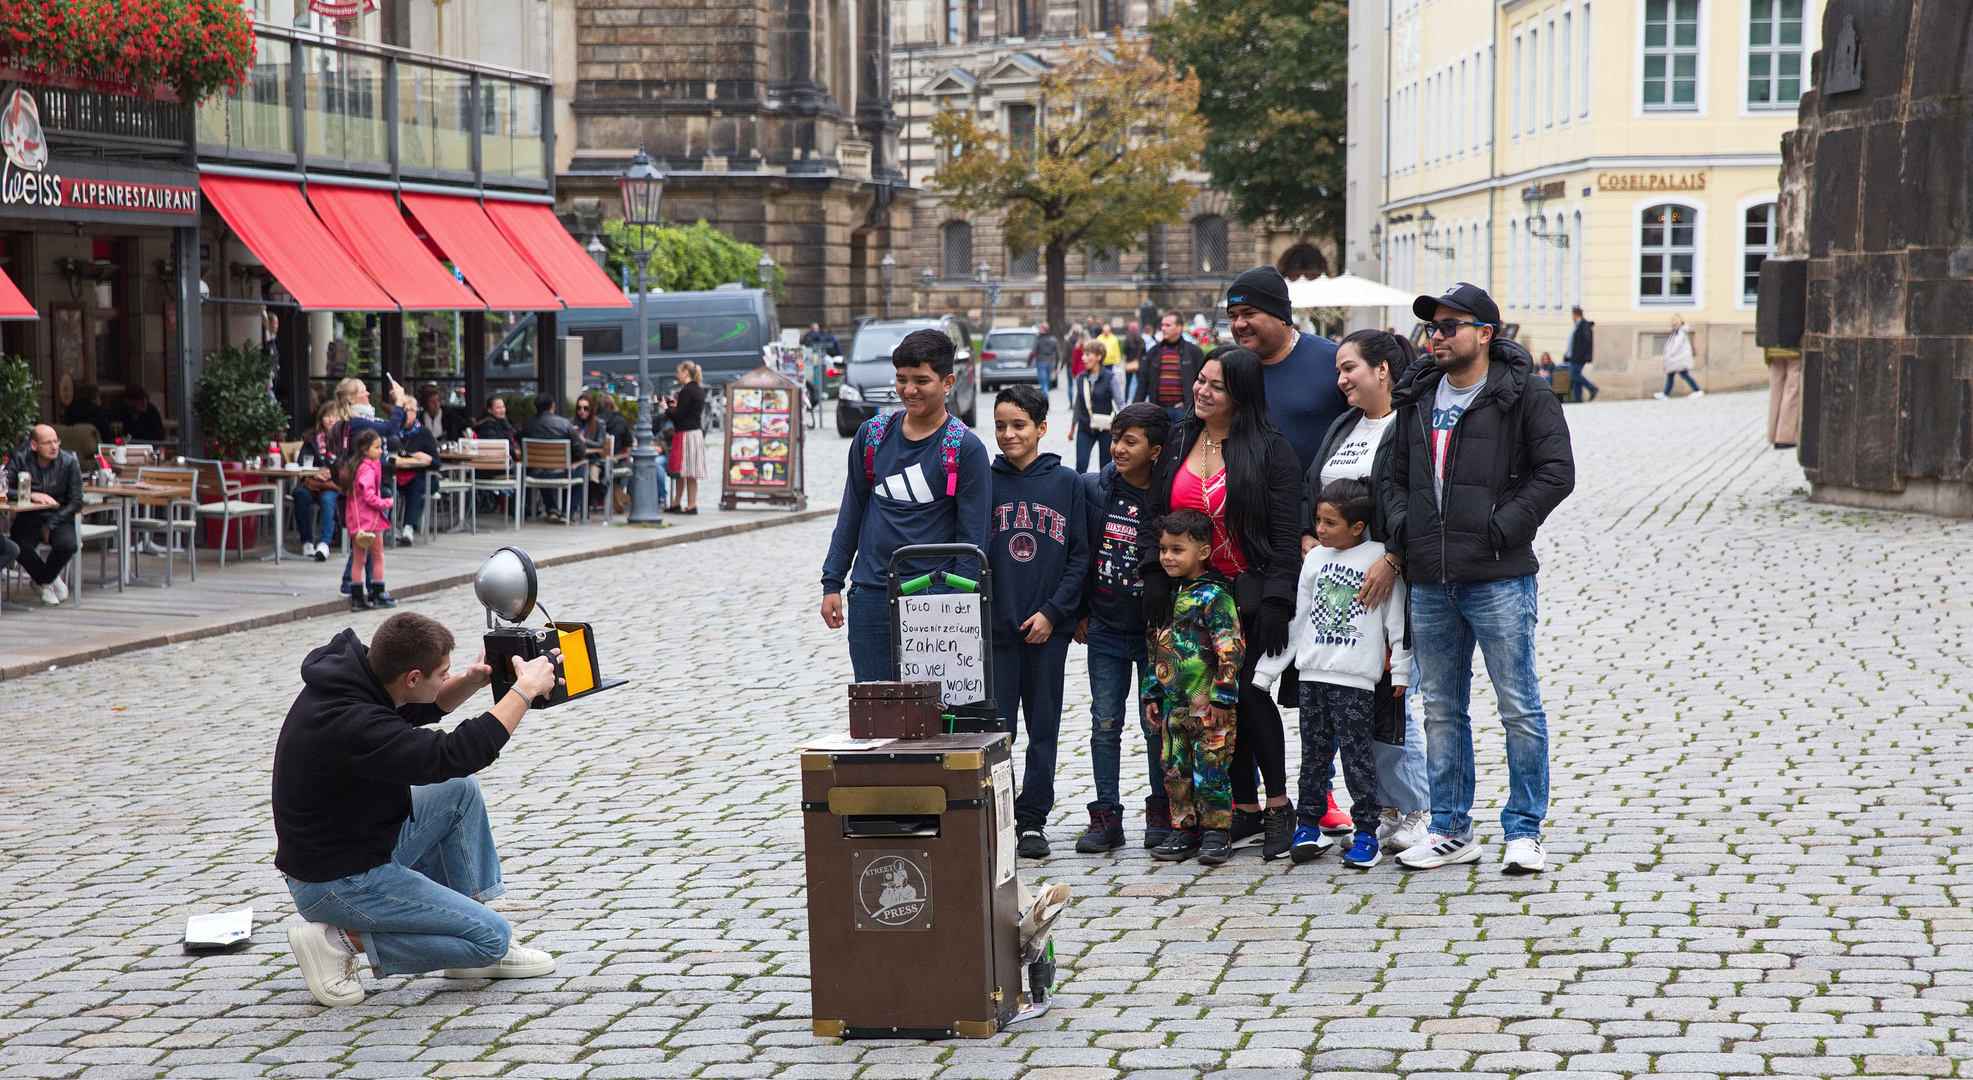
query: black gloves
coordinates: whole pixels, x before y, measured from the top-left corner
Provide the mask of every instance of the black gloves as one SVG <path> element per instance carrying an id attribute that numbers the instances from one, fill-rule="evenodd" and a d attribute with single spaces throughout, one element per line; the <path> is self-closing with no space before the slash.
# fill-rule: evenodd
<path id="1" fill-rule="evenodd" d="M 1154 564 L 1141 572 L 1142 590 L 1141 594 L 1147 627 L 1157 628 L 1169 626 L 1173 615 L 1173 594 L 1170 580 L 1161 568 Z"/>
<path id="2" fill-rule="evenodd" d="M 1294 613 L 1293 604 L 1284 598 L 1270 597 L 1263 600 L 1260 612 L 1256 619 L 1250 648 L 1262 656 L 1273 655 L 1284 651 L 1289 643 L 1289 625 Z"/>

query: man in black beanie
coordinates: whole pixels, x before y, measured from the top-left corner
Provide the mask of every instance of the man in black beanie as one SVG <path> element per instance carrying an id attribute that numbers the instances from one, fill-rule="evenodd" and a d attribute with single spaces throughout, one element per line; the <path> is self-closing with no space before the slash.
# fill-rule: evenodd
<path id="1" fill-rule="evenodd" d="M 1349 407 L 1339 388 L 1336 361 L 1337 345 L 1325 338 L 1295 330 L 1286 280 L 1273 266 L 1259 266 L 1240 275 L 1227 291 L 1228 314 L 1235 343 L 1256 353 L 1263 362 L 1268 412 L 1293 445 L 1304 473 L 1310 467 L 1332 423 Z"/>

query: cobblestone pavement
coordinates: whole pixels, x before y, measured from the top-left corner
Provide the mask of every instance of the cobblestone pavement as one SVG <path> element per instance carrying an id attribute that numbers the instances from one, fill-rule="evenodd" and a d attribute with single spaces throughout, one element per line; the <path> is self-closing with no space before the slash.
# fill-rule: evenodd
<path id="1" fill-rule="evenodd" d="M 523 937 L 560 955 L 554 977 L 500 985 L 386 978 L 362 1006 L 323 1010 L 309 997 L 281 939 L 293 909 L 274 871 L 266 800 L 269 753 L 303 653 L 342 625 L 322 618 L 39 675 L 0 686 L 0 1076 L 125 1077 L 342 1076 L 1140 1078 L 1344 1076 L 1973 1075 L 1973 920 L 1960 910 L 1969 882 L 1968 720 L 1973 526 L 1808 505 L 1791 455 L 1761 449 L 1759 396 L 1572 407 L 1582 482 L 1543 535 L 1543 672 L 1555 741 L 1551 871 L 1533 880 L 1501 877 L 1494 820 L 1505 777 L 1497 724 L 1479 725 L 1486 863 L 1425 873 L 1262 864 L 1251 852 L 1218 869 L 1154 864 L 1136 843 L 1112 856 L 1059 855 L 1023 873 L 1072 883 L 1076 899 L 1060 931 L 1063 993 L 1038 1028 L 975 1042 L 847 1044 L 810 1036 L 794 744 L 843 725 L 844 646 L 814 618 L 816 569 L 831 526 L 822 522 L 548 570 L 543 592 L 558 614 L 598 623 L 606 666 L 635 675 L 633 687 L 530 718 L 484 780 L 512 891 L 501 904 Z M 1075 649 L 1056 848 L 1068 848 L 1089 789 L 1085 667 Z M 194 960 L 177 949 L 186 914 L 252 902 L 263 926 L 249 951 Z M 412 604 L 472 636 L 479 612 L 458 589 Z"/>

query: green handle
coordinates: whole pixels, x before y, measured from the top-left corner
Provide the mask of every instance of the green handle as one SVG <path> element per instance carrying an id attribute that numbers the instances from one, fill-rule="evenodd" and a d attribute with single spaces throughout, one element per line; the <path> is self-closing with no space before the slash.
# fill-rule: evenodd
<path id="1" fill-rule="evenodd" d="M 931 585 L 933 575 L 928 574 L 903 582 L 899 588 L 900 595 L 912 595 L 922 591 Z"/>
<path id="2" fill-rule="evenodd" d="M 979 585 L 977 581 L 961 577 L 950 572 L 943 575 L 945 584 L 949 586 L 964 592 L 978 592 Z"/>

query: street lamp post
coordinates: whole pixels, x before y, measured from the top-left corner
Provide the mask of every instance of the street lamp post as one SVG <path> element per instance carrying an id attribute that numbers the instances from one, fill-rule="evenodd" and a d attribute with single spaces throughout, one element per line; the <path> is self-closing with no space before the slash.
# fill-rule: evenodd
<path id="1" fill-rule="evenodd" d="M 771 290 L 773 286 L 776 263 L 764 249 L 756 265 L 758 284 L 759 288 Z"/>
<path id="2" fill-rule="evenodd" d="M 990 265 L 983 261 L 976 268 L 976 279 L 983 289 L 984 298 L 988 311 L 987 321 L 984 329 L 989 332 L 994 329 L 996 313 L 1001 291 L 999 283 L 992 280 Z"/>
<path id="3" fill-rule="evenodd" d="M 606 271 L 607 263 L 607 249 L 600 239 L 600 236 L 594 235 L 585 250 L 596 264 L 598 268 Z"/>
<path id="4" fill-rule="evenodd" d="M 628 170 L 618 180 L 627 225 L 635 229 L 638 243 L 632 252 L 637 267 L 638 421 L 632 452 L 631 504 L 627 519 L 632 524 L 658 524 L 663 519 L 657 491 L 658 471 L 653 429 L 654 400 L 649 370 L 648 297 L 648 263 L 654 251 L 647 230 L 659 224 L 658 212 L 666 175 L 645 152 L 642 143 Z"/>
<path id="5" fill-rule="evenodd" d="M 934 287 L 936 277 L 935 272 L 928 267 L 921 270 L 920 275 L 920 283 L 923 294 L 926 313 L 933 311 L 932 291 Z"/>
<path id="6" fill-rule="evenodd" d="M 884 317 L 887 321 L 892 318 L 892 290 L 897 268 L 896 260 L 891 253 L 887 252 L 879 262 L 879 274 L 882 284 L 884 308 Z"/>

